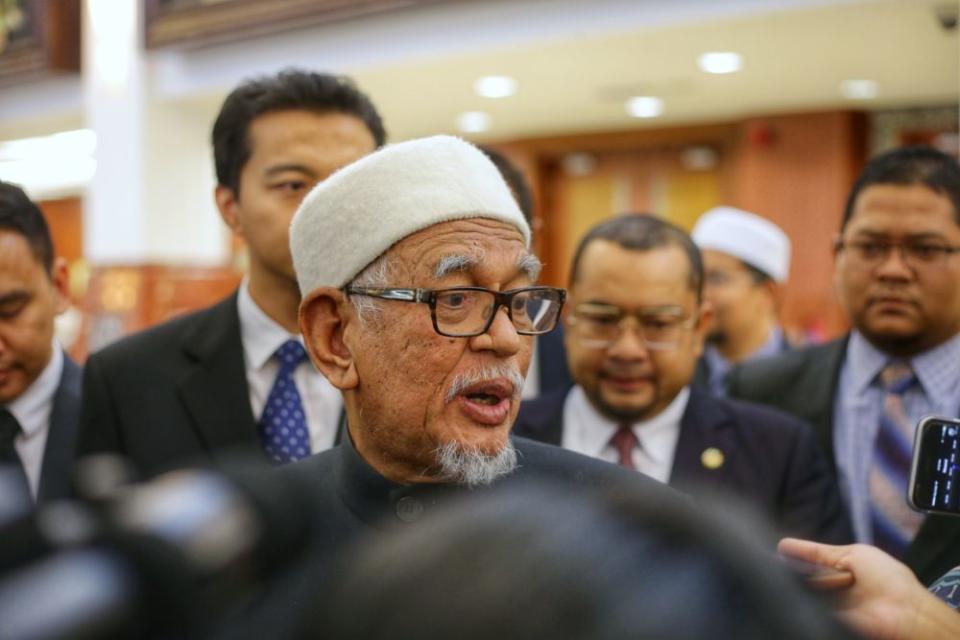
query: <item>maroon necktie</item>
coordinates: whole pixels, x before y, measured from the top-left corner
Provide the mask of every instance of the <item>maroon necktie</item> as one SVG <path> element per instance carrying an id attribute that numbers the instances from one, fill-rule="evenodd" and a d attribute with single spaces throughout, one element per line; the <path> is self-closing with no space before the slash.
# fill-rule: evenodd
<path id="1" fill-rule="evenodd" d="M 639 445 L 639 441 L 629 425 L 621 425 L 616 432 L 611 438 L 609 442 L 616 450 L 618 454 L 618 464 L 632 470 L 636 470 L 633 459 L 633 451 Z"/>

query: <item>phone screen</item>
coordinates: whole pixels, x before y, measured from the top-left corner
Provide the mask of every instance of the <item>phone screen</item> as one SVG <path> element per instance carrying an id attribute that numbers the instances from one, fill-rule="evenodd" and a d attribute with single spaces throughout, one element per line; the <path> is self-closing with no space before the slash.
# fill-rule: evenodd
<path id="1" fill-rule="evenodd" d="M 911 505 L 918 510 L 960 513 L 960 422 L 936 418 L 926 418 L 920 423 L 916 437 L 909 495 Z"/>

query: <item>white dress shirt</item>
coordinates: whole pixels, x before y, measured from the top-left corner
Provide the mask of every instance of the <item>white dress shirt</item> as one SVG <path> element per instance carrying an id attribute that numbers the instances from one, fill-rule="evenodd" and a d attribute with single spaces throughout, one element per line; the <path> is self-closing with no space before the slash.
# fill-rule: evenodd
<path id="1" fill-rule="evenodd" d="M 28 480 L 32 496 L 35 501 L 38 493 L 44 453 L 49 432 L 49 424 L 53 399 L 61 379 L 64 363 L 63 351 L 55 338 L 52 345 L 52 355 L 47 365 L 34 382 L 18 397 L 6 407 L 21 425 L 22 433 L 16 437 L 14 444 Z"/>
<path id="2" fill-rule="evenodd" d="M 631 427 L 640 445 L 633 450 L 633 462 L 637 470 L 664 483 L 669 481 L 680 431 L 680 423 L 689 399 L 689 387 L 684 387 L 671 403 L 659 414 L 648 420 L 634 423 Z M 567 396 L 564 403 L 562 445 L 566 449 L 614 463 L 618 462 L 618 452 L 609 442 L 621 424 L 602 416 L 593 406 L 580 386 L 576 384 Z"/>
<path id="3" fill-rule="evenodd" d="M 246 279 L 238 291 L 238 309 L 246 372 L 251 405 L 254 417 L 258 422 L 280 367 L 273 356 L 277 349 L 287 341 L 293 339 L 302 342 L 302 337 L 288 332 L 264 312 L 251 297 Z M 342 398 L 339 390 L 334 387 L 314 367 L 308 358 L 294 371 L 294 382 L 301 397 L 310 436 L 311 453 L 316 453 L 332 447 L 335 441 L 342 409 Z"/>

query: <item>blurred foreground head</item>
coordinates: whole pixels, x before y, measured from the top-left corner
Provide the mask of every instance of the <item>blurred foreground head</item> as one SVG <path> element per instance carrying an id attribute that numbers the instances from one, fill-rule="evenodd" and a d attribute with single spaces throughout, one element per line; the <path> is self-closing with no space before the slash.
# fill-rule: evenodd
<path id="1" fill-rule="evenodd" d="M 636 487 L 570 496 L 539 485 L 478 495 L 438 515 L 428 526 L 389 538 L 370 539 L 343 556 L 306 629 L 321 630 L 324 638 L 489 639 L 559 638 L 593 640 L 670 638 L 674 640 L 775 638 L 793 640 L 851 638 L 774 558 L 757 552 L 757 526 L 750 516 L 729 505 L 713 505 L 706 513 L 696 512 L 687 504 L 636 491 Z"/>

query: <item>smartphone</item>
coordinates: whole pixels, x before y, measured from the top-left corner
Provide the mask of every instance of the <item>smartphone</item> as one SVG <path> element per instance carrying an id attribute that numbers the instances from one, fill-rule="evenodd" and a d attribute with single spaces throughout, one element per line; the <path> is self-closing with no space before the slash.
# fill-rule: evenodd
<path id="1" fill-rule="evenodd" d="M 953 515 L 960 515 L 960 420 L 940 417 L 925 417 L 919 423 L 915 434 L 912 464 L 907 497 L 909 505 L 916 510 L 926 512 Z"/>

